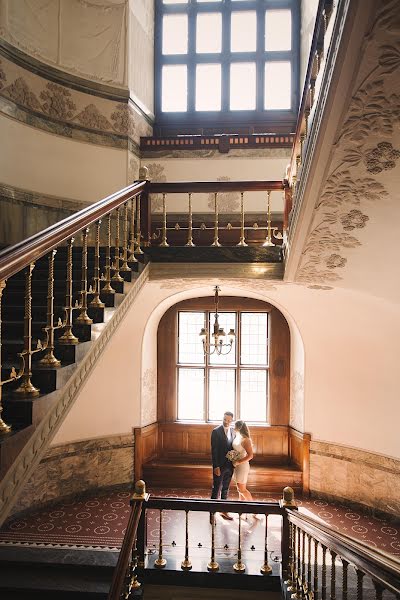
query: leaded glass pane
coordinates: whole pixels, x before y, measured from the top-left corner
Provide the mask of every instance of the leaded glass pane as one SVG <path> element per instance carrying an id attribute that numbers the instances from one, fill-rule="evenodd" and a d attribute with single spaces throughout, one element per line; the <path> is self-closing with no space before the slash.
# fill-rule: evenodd
<path id="1" fill-rule="evenodd" d="M 265 62 L 265 109 L 270 110 L 279 110 L 290 109 L 291 105 L 291 63 L 288 61 Z"/>
<path id="2" fill-rule="evenodd" d="M 181 112 L 187 110 L 187 67 L 184 65 L 170 65 L 162 67 L 162 112 Z"/>
<path id="3" fill-rule="evenodd" d="M 265 25 L 265 50 L 270 51 L 291 51 L 291 10 L 266 10 Z"/>
<path id="4" fill-rule="evenodd" d="M 188 47 L 188 19 L 187 15 L 167 15 L 163 17 L 162 42 L 162 52 L 164 55 L 177 54 L 186 54 Z"/>
<path id="5" fill-rule="evenodd" d="M 234 341 L 232 347 L 232 348 L 228 354 L 217 355 L 216 353 L 212 354 L 209 359 L 210 365 L 232 365 L 236 364 L 236 341 Z M 236 332 L 236 313 L 219 313 L 218 315 L 219 327 L 224 329 L 226 335 L 222 342 L 227 345 L 229 342 L 227 335 L 230 329 L 234 329 Z M 215 313 L 210 313 L 209 318 L 209 338 L 211 342 L 213 340 L 212 335 L 214 329 Z M 223 348 L 224 353 L 227 351 L 228 347 Z"/>
<path id="6" fill-rule="evenodd" d="M 265 422 L 267 415 L 266 405 L 267 391 L 267 374 L 266 370 L 247 370 L 241 369 L 240 374 L 240 418 L 246 421 L 255 422 Z"/>
<path id="7" fill-rule="evenodd" d="M 182 367 L 178 369 L 178 420 L 204 420 L 204 369 L 194 368 L 186 368 Z"/>
<path id="8" fill-rule="evenodd" d="M 196 53 L 221 53 L 222 35 L 222 13 L 206 13 L 197 15 L 196 24 Z"/>
<path id="9" fill-rule="evenodd" d="M 178 331 L 178 364 L 204 364 L 204 354 L 202 342 L 199 335 L 200 331 L 205 325 L 205 312 L 179 312 Z"/>
<path id="10" fill-rule="evenodd" d="M 267 365 L 268 357 L 268 313 L 241 313 L 241 337 L 240 364 L 245 365 Z"/>
<path id="11" fill-rule="evenodd" d="M 209 420 L 215 421 L 219 421 L 222 419 L 224 412 L 229 411 L 234 413 L 235 399 L 235 369 L 219 369 L 210 369 L 209 374 Z"/>

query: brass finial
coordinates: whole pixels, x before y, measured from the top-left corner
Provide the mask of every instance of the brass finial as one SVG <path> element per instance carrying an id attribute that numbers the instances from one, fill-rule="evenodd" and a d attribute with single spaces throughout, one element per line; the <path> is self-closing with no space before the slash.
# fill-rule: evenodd
<path id="1" fill-rule="evenodd" d="M 144 481 L 142 480 L 138 480 L 135 484 L 133 498 L 137 499 L 141 499 L 145 498 L 146 492 L 146 485 Z"/>
<path id="2" fill-rule="evenodd" d="M 297 507 L 297 505 L 294 499 L 294 492 L 293 488 L 289 487 L 285 487 L 283 490 L 282 500 L 281 498 L 280 503 L 283 508 L 284 507 Z"/>
<path id="3" fill-rule="evenodd" d="M 140 181 L 149 180 L 149 170 L 147 166 L 141 166 L 139 170 L 139 179 Z"/>

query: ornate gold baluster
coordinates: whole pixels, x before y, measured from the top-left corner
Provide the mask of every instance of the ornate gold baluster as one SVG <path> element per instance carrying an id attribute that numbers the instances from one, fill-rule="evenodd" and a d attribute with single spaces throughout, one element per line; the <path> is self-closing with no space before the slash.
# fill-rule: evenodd
<path id="1" fill-rule="evenodd" d="M 211 513 L 211 556 L 210 561 L 207 565 L 208 572 L 209 571 L 218 571 L 219 569 L 219 565 L 215 560 L 215 513 Z"/>
<path id="2" fill-rule="evenodd" d="M 263 245 L 263 247 L 269 247 L 274 246 L 276 245 L 272 242 L 272 238 L 271 217 L 271 213 L 270 200 L 271 192 L 269 189 L 267 192 L 267 235 L 266 240 Z"/>
<path id="3" fill-rule="evenodd" d="M 323 545 L 322 546 L 322 579 L 321 598 L 322 600 L 326 600 L 326 590 L 327 586 L 326 579 L 327 572 L 326 563 L 326 552 L 327 548 Z"/>
<path id="4" fill-rule="evenodd" d="M 188 232 L 188 240 L 185 246 L 189 246 L 192 247 L 196 245 L 193 242 L 192 232 L 193 228 L 192 209 L 192 193 L 188 193 L 189 199 L 189 211 Z"/>
<path id="5" fill-rule="evenodd" d="M 159 549 L 158 558 L 155 560 L 154 565 L 157 568 L 163 568 L 165 567 L 167 563 L 166 559 L 164 559 L 162 554 L 163 550 L 162 529 L 162 509 L 160 509 L 160 516 L 159 537 Z"/>
<path id="6" fill-rule="evenodd" d="M 287 587 L 287 592 L 291 592 L 295 591 L 294 570 L 294 524 L 291 522 L 289 522 L 289 575 L 288 579 L 284 582 Z"/>
<path id="7" fill-rule="evenodd" d="M 348 570 L 349 562 L 342 558 L 341 557 L 342 567 L 342 600 L 347 600 L 348 594 Z"/>
<path id="8" fill-rule="evenodd" d="M 63 345 L 74 345 L 79 343 L 78 339 L 72 332 L 72 314 L 73 306 L 72 308 L 73 298 L 73 274 L 72 270 L 73 266 L 73 258 L 72 251 L 74 240 L 72 237 L 68 242 L 67 255 L 66 289 L 65 323 L 64 326 L 65 330 L 64 334 L 59 338 L 58 342 Z"/>
<path id="9" fill-rule="evenodd" d="M 244 208 L 244 194 L 245 193 L 241 192 L 241 225 L 240 240 L 237 246 L 241 246 L 243 247 L 248 245 L 245 241 L 245 229 Z"/>
<path id="10" fill-rule="evenodd" d="M 140 195 L 138 196 L 137 197 L 137 230 L 136 247 L 135 254 L 141 255 L 143 252 L 141 248 L 141 195 Z"/>
<path id="11" fill-rule="evenodd" d="M 91 307 L 100 308 L 104 308 L 104 303 L 100 299 L 100 234 L 101 220 L 96 222 L 95 229 L 95 252 L 94 275 L 93 279 L 94 287 L 94 295 L 92 300 L 89 305 Z"/>
<path id="12" fill-rule="evenodd" d="M 308 534 L 308 561 L 307 566 L 308 564 L 307 583 L 307 590 L 308 594 L 311 594 L 312 588 L 312 572 L 311 574 L 312 569 L 311 548 L 311 539 L 312 539 L 310 534 Z"/>
<path id="13" fill-rule="evenodd" d="M 54 356 L 54 333 L 55 329 L 64 326 L 61 324 L 56 327 L 54 325 L 54 258 L 56 254 L 57 250 L 52 250 L 48 257 L 49 268 L 48 273 L 48 284 L 47 307 L 47 324 L 45 329 L 48 339 L 46 351 L 44 357 L 38 362 L 41 366 L 57 368 L 61 366 L 61 361 Z"/>
<path id="14" fill-rule="evenodd" d="M 24 348 L 20 356 L 23 356 L 24 362 L 24 372 L 22 376 L 22 381 L 20 385 L 15 391 L 14 393 L 22 397 L 34 397 L 39 395 L 40 391 L 31 383 L 32 369 L 32 355 L 36 352 L 32 350 L 32 316 L 31 312 L 32 304 L 32 273 L 35 265 L 32 262 L 27 268 L 25 272 L 25 303 L 24 326 Z M 38 340 L 38 346 L 37 351 L 40 351 L 42 348 L 40 340 Z"/>
<path id="15" fill-rule="evenodd" d="M 126 272 L 130 272 L 131 270 L 128 264 L 128 203 L 126 202 L 124 206 L 124 230 L 123 253 L 123 263 L 120 270 Z"/>
<path id="16" fill-rule="evenodd" d="M 130 238 L 129 249 L 130 255 L 127 263 L 136 263 L 138 262 L 134 254 L 135 252 L 135 198 L 131 198 L 130 221 Z"/>
<path id="17" fill-rule="evenodd" d="M 314 574 L 313 593 L 314 597 L 313 600 L 318 600 L 318 547 L 319 543 L 318 540 L 314 539 Z"/>
<path id="18" fill-rule="evenodd" d="M 214 239 L 212 244 L 210 245 L 217 247 L 222 246 L 219 242 L 218 233 L 218 194 L 216 191 L 214 194 Z"/>
<path id="19" fill-rule="evenodd" d="M 120 209 L 119 206 L 116 210 L 116 235 L 115 239 L 114 258 L 114 274 L 111 280 L 118 282 L 122 282 L 124 281 L 120 274 L 120 256 L 119 258 L 120 250 Z"/>
<path id="20" fill-rule="evenodd" d="M 265 532 L 265 536 L 264 557 L 264 564 L 262 565 L 260 570 L 262 574 L 267 575 L 271 574 L 272 572 L 272 567 L 269 565 L 268 560 L 268 515 L 266 515 Z"/>
<path id="21" fill-rule="evenodd" d="M 301 590 L 303 595 L 306 591 L 307 591 L 305 571 L 305 533 L 302 529 L 301 533 L 302 537 L 302 542 L 301 547 L 302 545 L 301 554 Z"/>
<path id="22" fill-rule="evenodd" d="M 292 600 L 297 600 L 301 598 L 300 587 L 300 566 L 301 562 L 300 553 L 301 544 L 300 537 L 300 530 L 298 526 L 294 526 L 295 530 L 294 535 L 295 533 L 294 546 L 294 569 L 295 567 L 294 576 L 294 580 L 295 592 L 291 596 Z M 297 554 L 296 551 L 296 545 L 297 547 Z M 295 543 L 297 538 L 297 544 Z"/>
<path id="23" fill-rule="evenodd" d="M 9 382 L 16 378 L 12 375 L 15 373 L 15 369 L 12 369 L 10 378 L 4 381 L 0 381 L 0 433 L 6 433 L 11 430 L 11 426 L 5 423 L 1 416 L 3 411 L 2 400 L 2 388 L 4 384 Z M 2 361 L 1 356 L 2 336 L 1 332 L 2 320 L 2 294 L 4 289 L 6 285 L 6 281 L 0 281 L 0 378 L 1 380 L 1 375 Z"/>
<path id="24" fill-rule="evenodd" d="M 337 554 L 333 551 L 330 551 L 331 559 L 331 583 L 330 598 L 331 600 L 335 600 L 336 598 L 336 558 Z"/>
<path id="25" fill-rule="evenodd" d="M 85 324 L 89 325 L 93 323 L 92 319 L 88 316 L 87 311 L 87 239 L 89 231 L 89 228 L 85 228 L 82 232 L 82 280 L 81 284 L 82 288 L 81 291 L 80 312 L 76 320 L 77 323 L 81 324 Z"/>
<path id="26" fill-rule="evenodd" d="M 167 241 L 167 226 L 166 205 L 166 195 L 164 192 L 162 196 L 163 206 L 163 221 L 162 236 L 162 240 L 160 244 L 160 247 L 169 247 L 169 245 Z"/>
<path id="27" fill-rule="evenodd" d="M 107 240 L 106 255 L 105 278 L 105 284 L 102 289 L 103 293 L 112 294 L 116 293 L 115 292 L 111 285 L 111 220 L 112 216 L 109 212 L 107 219 Z"/>
<path id="28" fill-rule="evenodd" d="M 241 515 L 239 515 L 238 539 L 237 562 L 233 565 L 233 569 L 237 572 L 244 572 L 246 568 L 245 564 L 242 561 L 241 540 Z"/>
<path id="29" fill-rule="evenodd" d="M 356 569 L 357 581 L 357 595 L 356 593 L 357 600 L 362 600 L 363 598 L 363 581 L 364 573 L 358 569 Z"/>
<path id="30" fill-rule="evenodd" d="M 192 564 L 190 560 L 189 559 L 189 547 L 188 526 L 188 510 L 185 510 L 185 557 L 181 564 L 181 568 L 184 570 L 189 570 L 192 568 Z"/>

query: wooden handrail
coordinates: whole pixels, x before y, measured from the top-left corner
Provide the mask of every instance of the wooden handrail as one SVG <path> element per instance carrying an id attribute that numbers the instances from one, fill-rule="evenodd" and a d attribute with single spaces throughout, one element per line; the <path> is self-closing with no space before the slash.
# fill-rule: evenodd
<path id="1" fill-rule="evenodd" d="M 297 512 L 287 510 L 288 520 L 338 555 L 357 567 L 360 571 L 369 576 L 381 585 L 387 590 L 400 595 L 400 562 L 397 558 L 377 549 L 373 549 L 342 533 L 339 533 L 311 518 Z"/>
<path id="2" fill-rule="evenodd" d="M 142 510 L 143 501 L 135 500 L 137 501 L 132 502 L 133 506 L 131 512 L 126 530 L 123 542 L 116 566 L 113 573 L 113 577 L 108 596 L 108 600 L 118 600 L 121 598 L 122 590 L 128 568 L 131 558 L 132 549 L 136 540 L 138 526 Z"/>
<path id="3" fill-rule="evenodd" d="M 147 185 L 147 181 L 139 181 L 91 205 L 21 242 L 0 252 L 0 281 L 3 281 L 27 266 L 75 235 L 86 227 L 100 219 L 114 209 L 142 192 Z"/>
<path id="4" fill-rule="evenodd" d="M 150 182 L 148 190 L 149 194 L 156 193 L 208 193 L 212 192 L 251 191 L 263 191 L 267 190 L 274 191 L 284 190 L 284 185 L 283 181 L 261 181 L 213 181 L 189 182 L 185 181 L 181 182 L 170 182 L 166 183 Z"/>
<path id="5" fill-rule="evenodd" d="M 319 0 L 312 40 L 310 50 L 309 57 L 302 95 L 298 113 L 295 135 L 292 148 L 292 152 L 289 167 L 289 173 L 293 173 L 295 169 L 297 149 L 300 139 L 304 116 L 308 100 L 309 90 L 313 68 L 314 59 L 318 44 L 321 24 L 323 17 L 323 11 L 327 0 Z"/>
<path id="6" fill-rule="evenodd" d="M 153 509 L 172 510 L 187 510 L 193 512 L 231 512 L 240 514 L 250 512 L 256 514 L 273 514 L 284 515 L 284 509 L 280 506 L 278 502 L 248 502 L 220 500 L 191 499 L 156 497 L 150 497 L 145 508 Z"/>

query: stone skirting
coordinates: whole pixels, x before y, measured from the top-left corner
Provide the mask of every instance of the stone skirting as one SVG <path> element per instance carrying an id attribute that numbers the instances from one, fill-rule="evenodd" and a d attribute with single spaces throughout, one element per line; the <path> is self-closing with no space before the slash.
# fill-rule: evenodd
<path id="1" fill-rule="evenodd" d="M 328 498 L 363 505 L 372 510 L 398 517 L 400 513 L 400 460 L 382 455 L 337 444 L 316 441 L 312 441 L 310 452 L 310 492 L 317 495 L 324 495 Z"/>
<path id="2" fill-rule="evenodd" d="M 92 439 L 50 447 L 31 478 L 30 478 L 12 511 L 14 513 L 31 508 L 37 505 L 54 501 L 62 497 L 80 493 L 95 489 L 126 484 L 132 484 L 134 469 L 134 439 L 133 434 L 126 434 Z"/>

